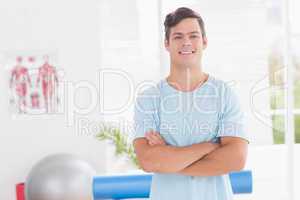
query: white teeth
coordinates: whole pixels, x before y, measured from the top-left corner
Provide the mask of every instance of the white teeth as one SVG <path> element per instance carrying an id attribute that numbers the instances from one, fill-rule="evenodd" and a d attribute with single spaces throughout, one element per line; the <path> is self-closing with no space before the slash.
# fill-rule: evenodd
<path id="1" fill-rule="evenodd" d="M 180 51 L 180 54 L 190 54 L 194 53 L 194 51 Z"/>

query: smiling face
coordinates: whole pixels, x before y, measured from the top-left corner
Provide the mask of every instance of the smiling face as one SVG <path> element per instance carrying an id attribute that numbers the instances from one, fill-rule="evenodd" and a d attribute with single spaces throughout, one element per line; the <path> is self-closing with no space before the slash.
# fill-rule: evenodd
<path id="1" fill-rule="evenodd" d="M 202 36 L 202 32 L 198 22 L 196 18 L 186 18 L 181 21 L 175 26 L 170 29 L 170 33 L 169 37 L 165 41 L 165 46 L 170 55 L 171 62 L 172 66 L 185 67 L 185 68 L 190 67 L 201 66 L 201 60 L 203 51 L 207 45 L 207 38 Z"/>

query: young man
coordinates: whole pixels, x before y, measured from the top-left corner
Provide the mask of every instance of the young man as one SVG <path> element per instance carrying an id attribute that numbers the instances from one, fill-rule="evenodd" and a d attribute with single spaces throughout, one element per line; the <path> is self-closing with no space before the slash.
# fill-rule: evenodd
<path id="1" fill-rule="evenodd" d="M 133 142 L 139 163 L 145 172 L 154 172 L 150 195 L 150 200 L 233 200 L 233 195 L 228 174 L 229 172 L 241 170 L 245 165 L 248 141 L 243 126 L 243 115 L 236 94 L 223 82 L 203 72 L 201 62 L 203 51 L 207 46 L 207 40 L 203 21 L 199 14 L 188 8 L 178 8 L 177 10 L 167 15 L 164 23 L 165 27 L 165 46 L 170 55 L 170 73 L 167 78 L 161 80 L 158 84 L 143 91 L 137 98 L 135 106 L 135 138 Z"/>

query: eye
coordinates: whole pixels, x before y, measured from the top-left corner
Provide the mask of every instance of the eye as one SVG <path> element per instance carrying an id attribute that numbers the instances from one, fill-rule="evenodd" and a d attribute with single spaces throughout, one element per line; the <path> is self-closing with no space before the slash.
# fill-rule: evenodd
<path id="1" fill-rule="evenodd" d="M 183 37 L 179 36 L 175 36 L 174 39 L 181 39 Z"/>
<path id="2" fill-rule="evenodd" d="M 198 38 L 200 36 L 196 35 L 191 35 L 191 38 Z"/>

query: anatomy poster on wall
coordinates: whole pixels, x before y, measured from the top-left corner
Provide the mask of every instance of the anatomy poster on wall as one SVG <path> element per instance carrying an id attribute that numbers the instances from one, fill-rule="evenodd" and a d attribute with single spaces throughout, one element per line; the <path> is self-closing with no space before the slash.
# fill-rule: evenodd
<path id="1" fill-rule="evenodd" d="M 11 110 L 16 114 L 37 114 L 58 113 L 61 109 L 61 89 L 62 85 L 60 83 L 61 79 L 60 72 L 57 68 L 54 61 L 56 60 L 49 55 L 16 55 L 14 56 L 10 56 L 7 60 L 6 68 L 8 71 L 9 98 L 9 102 Z"/>

